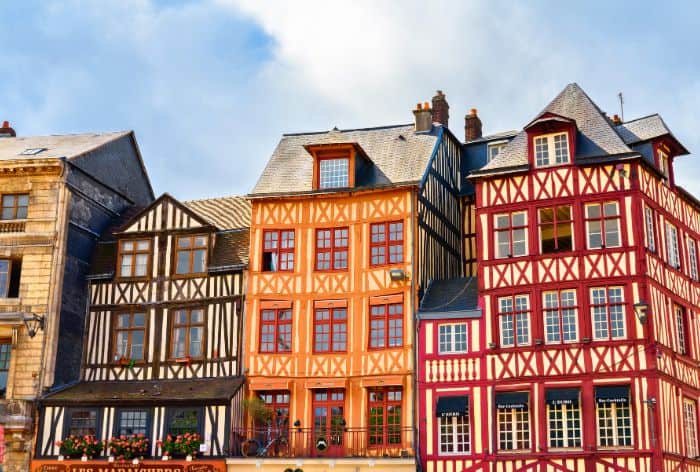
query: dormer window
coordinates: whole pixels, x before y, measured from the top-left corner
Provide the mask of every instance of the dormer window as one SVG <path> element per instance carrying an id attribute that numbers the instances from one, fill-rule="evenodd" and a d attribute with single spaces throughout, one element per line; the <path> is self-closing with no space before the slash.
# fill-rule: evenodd
<path id="1" fill-rule="evenodd" d="M 496 158 L 507 144 L 507 141 L 499 141 L 497 142 L 489 143 L 487 147 L 487 162 L 490 162 Z"/>
<path id="2" fill-rule="evenodd" d="M 666 179 L 667 183 L 670 176 L 669 167 L 669 158 L 667 154 L 661 150 L 657 150 L 658 158 L 658 166 L 660 171 Z"/>
<path id="3" fill-rule="evenodd" d="M 544 167 L 548 166 L 565 164 L 570 163 L 568 139 L 567 132 L 540 136 L 534 138 L 535 150 L 535 159 L 536 167 Z"/>
<path id="4" fill-rule="evenodd" d="M 349 186 L 349 157 L 342 158 L 327 158 L 319 159 L 319 189 L 338 188 L 344 188 Z"/>

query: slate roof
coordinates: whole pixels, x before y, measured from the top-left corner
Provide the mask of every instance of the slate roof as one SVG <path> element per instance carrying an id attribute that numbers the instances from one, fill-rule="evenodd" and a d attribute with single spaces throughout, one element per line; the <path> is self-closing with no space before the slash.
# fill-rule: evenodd
<path id="1" fill-rule="evenodd" d="M 483 142 L 499 140 L 504 139 L 510 139 L 518 134 L 518 130 L 510 130 L 483 136 L 479 138 L 470 141 L 466 141 L 466 144 L 474 144 Z"/>
<path id="2" fill-rule="evenodd" d="M 656 114 L 643 117 L 623 123 L 614 127 L 617 132 L 626 143 L 631 145 L 664 136 L 671 136 L 677 142 L 681 149 L 681 154 L 688 154 L 689 152 L 674 136 L 660 115 Z"/>
<path id="3" fill-rule="evenodd" d="M 305 150 L 304 145 L 325 144 L 357 143 L 390 185 L 414 183 L 420 181 L 424 174 L 429 160 L 434 150 L 441 127 L 436 124 L 430 132 L 418 133 L 414 132 L 414 124 L 372 128 L 283 135 L 250 196 L 258 196 L 312 191 L 313 157 Z"/>
<path id="4" fill-rule="evenodd" d="M 249 229 L 246 228 L 232 231 L 220 232 L 216 234 L 216 240 L 209 265 L 209 270 L 212 271 L 224 270 L 233 266 L 247 266 L 249 259 Z"/>
<path id="5" fill-rule="evenodd" d="M 419 309 L 420 316 L 430 313 L 449 313 L 458 312 L 465 314 L 479 310 L 478 303 L 478 286 L 476 277 L 465 277 L 442 280 L 435 280 L 430 282 L 422 298 Z"/>
<path id="6" fill-rule="evenodd" d="M 547 113 L 553 113 L 575 121 L 578 129 L 578 134 L 575 160 L 596 157 L 603 157 L 636 154 L 633 150 L 627 145 L 616 131 L 610 121 L 581 88 L 578 84 L 573 83 L 566 86 L 564 90 L 535 117 L 532 122 L 537 120 Z M 513 170 L 526 170 L 528 166 L 527 143 L 527 135 L 525 131 L 520 131 L 510 143 L 503 148 L 497 157 L 479 170 L 472 172 L 472 176 L 490 175 Z"/>
<path id="7" fill-rule="evenodd" d="M 75 385 L 44 396 L 41 401 L 47 404 L 63 404 L 94 405 L 117 402 L 143 405 L 147 404 L 169 402 L 196 402 L 229 401 L 242 385 L 244 381 L 243 377 L 230 377 L 226 378 L 218 378 L 175 380 L 120 381 L 82 382 Z"/>
<path id="8" fill-rule="evenodd" d="M 182 203 L 207 220 L 219 230 L 227 230 L 245 228 L 250 227 L 251 211 L 251 204 L 245 197 L 235 196 L 225 197 L 186 201 Z"/>
<path id="9" fill-rule="evenodd" d="M 26 136 L 0 138 L 0 160 L 29 159 L 54 159 L 64 157 L 70 159 L 80 156 L 94 150 L 107 143 L 131 134 L 131 131 L 120 131 L 119 132 L 91 133 L 41 136 Z M 24 150 L 32 148 L 46 148 L 46 150 L 34 155 L 20 155 Z"/>

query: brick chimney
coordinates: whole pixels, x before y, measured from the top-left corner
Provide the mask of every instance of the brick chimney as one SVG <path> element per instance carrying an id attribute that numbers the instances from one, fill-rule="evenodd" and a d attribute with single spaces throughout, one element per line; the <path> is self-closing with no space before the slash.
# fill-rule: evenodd
<path id="1" fill-rule="evenodd" d="M 432 127 L 432 111 L 428 102 L 423 103 L 425 104 L 418 103 L 415 110 L 412 111 L 415 117 L 415 132 L 422 132 L 431 131 Z"/>
<path id="2" fill-rule="evenodd" d="M 1 128 L 0 129 L 0 138 L 12 137 L 16 137 L 16 133 L 14 129 L 10 127 L 9 121 L 4 121 Z"/>
<path id="3" fill-rule="evenodd" d="M 439 123 L 443 125 L 443 127 L 448 128 L 449 114 L 449 105 L 446 99 L 445 95 L 441 90 L 437 90 L 435 95 L 432 99 L 432 123 Z"/>
<path id="4" fill-rule="evenodd" d="M 471 141 L 482 137 L 482 123 L 480 119 L 477 114 L 477 109 L 471 109 L 469 114 L 465 116 L 465 141 Z"/>
<path id="5" fill-rule="evenodd" d="M 615 125 L 619 125 L 622 124 L 622 121 L 619 115 L 615 113 L 612 119 L 612 120 Z"/>

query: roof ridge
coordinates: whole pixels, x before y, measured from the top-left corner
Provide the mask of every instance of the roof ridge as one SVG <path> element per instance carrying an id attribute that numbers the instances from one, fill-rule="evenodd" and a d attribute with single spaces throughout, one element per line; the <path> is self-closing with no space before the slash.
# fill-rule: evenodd
<path id="1" fill-rule="evenodd" d="M 654 116 L 658 116 L 663 122 L 663 120 L 661 116 L 658 112 L 656 112 L 644 116 L 623 122 L 615 126 L 623 126 L 629 123 L 633 123 L 637 121 L 641 121 L 641 120 L 650 118 Z"/>
<path id="2" fill-rule="evenodd" d="M 360 128 L 340 129 L 336 129 L 321 131 L 302 132 L 290 133 L 283 133 L 282 135 L 283 137 L 304 136 L 308 135 L 325 134 L 332 132 L 338 132 L 343 133 L 347 132 L 379 130 L 405 127 L 414 126 L 413 122 L 406 124 L 386 125 L 380 126 Z"/>
<path id="3" fill-rule="evenodd" d="M 196 202 L 200 202 L 216 200 L 231 200 L 235 199 L 240 200 L 247 200 L 247 197 L 244 195 L 230 195 L 228 196 L 221 196 L 201 198 L 188 200 L 184 200 L 183 203 L 187 204 L 188 203 Z"/>

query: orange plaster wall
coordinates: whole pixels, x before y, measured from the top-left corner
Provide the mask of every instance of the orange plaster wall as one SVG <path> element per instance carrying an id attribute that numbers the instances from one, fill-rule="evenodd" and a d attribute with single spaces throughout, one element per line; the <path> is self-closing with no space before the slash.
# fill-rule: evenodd
<path id="1" fill-rule="evenodd" d="M 412 373 L 414 369 L 412 355 L 414 302 L 410 277 L 413 272 L 413 190 L 404 188 L 358 194 L 253 201 L 250 262 L 246 308 L 244 359 L 250 390 L 272 390 L 289 388 L 291 395 L 290 420 L 300 419 L 303 428 L 312 426 L 312 388 L 346 388 L 345 415 L 349 428 L 366 426 L 366 388 L 370 386 L 399 385 L 403 387 L 404 426 L 412 426 Z M 369 298 L 377 295 L 402 295 L 404 302 L 404 345 L 400 348 L 369 351 Z M 348 311 L 348 353 L 328 354 L 313 354 L 313 301 L 346 300 Z M 292 354 L 258 354 L 260 304 L 269 300 L 292 301 L 293 321 Z M 404 264 L 374 268 L 369 265 L 370 223 L 399 220 L 404 222 Z M 315 228 L 349 227 L 349 267 L 347 271 L 314 272 Z M 295 272 L 261 273 L 263 229 L 295 229 Z M 402 268 L 409 276 L 408 280 L 396 282 L 390 281 L 389 268 Z"/>

